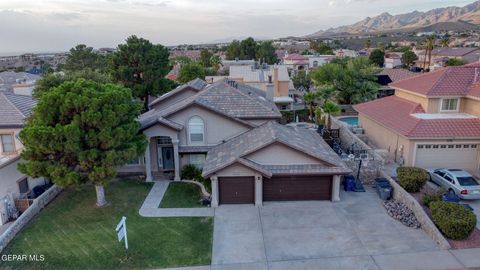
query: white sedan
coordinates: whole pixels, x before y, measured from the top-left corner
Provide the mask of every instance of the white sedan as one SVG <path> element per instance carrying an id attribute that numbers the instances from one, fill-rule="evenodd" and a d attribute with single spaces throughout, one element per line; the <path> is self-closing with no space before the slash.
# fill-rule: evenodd
<path id="1" fill-rule="evenodd" d="M 458 195 L 461 199 L 480 199 L 480 185 L 476 179 L 466 171 L 458 169 L 434 169 L 429 171 L 432 181 L 438 184 L 444 188 L 450 193 L 454 193 Z"/>

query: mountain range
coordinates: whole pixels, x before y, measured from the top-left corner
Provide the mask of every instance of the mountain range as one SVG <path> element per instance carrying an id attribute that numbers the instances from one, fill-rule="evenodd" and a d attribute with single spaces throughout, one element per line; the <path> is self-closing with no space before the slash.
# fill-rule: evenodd
<path id="1" fill-rule="evenodd" d="M 323 36 L 328 36 L 342 34 L 355 34 L 366 33 L 387 32 L 395 30 L 411 30 L 433 26 L 438 24 L 445 26 L 454 26 L 457 28 L 476 28 L 480 23 L 480 0 L 463 7 L 458 7 L 454 6 L 434 9 L 425 12 L 415 11 L 408 13 L 396 15 L 392 15 L 386 12 L 374 17 L 368 17 L 363 20 L 353 24 L 319 31 L 308 36 L 310 37 Z"/>

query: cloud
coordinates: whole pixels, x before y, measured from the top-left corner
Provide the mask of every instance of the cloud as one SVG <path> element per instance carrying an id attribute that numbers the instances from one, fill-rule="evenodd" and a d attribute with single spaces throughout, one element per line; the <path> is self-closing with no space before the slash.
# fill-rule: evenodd
<path id="1" fill-rule="evenodd" d="M 71 0 L 67 1 L 49 0 L 36 1 L 30 0 L 0 0 L 0 31 L 1 35 L 0 52 L 11 51 L 51 51 L 66 50 L 80 43 L 95 47 L 114 47 L 133 34 L 149 39 L 153 42 L 167 45 L 208 42 L 233 37 L 243 37 L 248 36 L 274 38 L 292 35 L 300 36 L 312 33 L 319 30 L 353 23 L 369 16 L 374 16 L 384 12 L 395 14 L 416 10 L 424 10 L 442 6 L 467 4 L 473 0 L 404 0 L 400 1 L 386 0 L 299 0 L 292 2 L 292 0 L 128 0 Z"/>

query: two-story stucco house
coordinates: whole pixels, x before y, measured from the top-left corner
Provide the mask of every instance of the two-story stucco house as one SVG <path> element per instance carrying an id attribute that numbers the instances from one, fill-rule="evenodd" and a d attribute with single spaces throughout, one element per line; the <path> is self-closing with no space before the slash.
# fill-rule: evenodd
<path id="1" fill-rule="evenodd" d="M 150 110 L 139 117 L 143 133 L 147 136 L 149 143 L 143 159 L 120 168 L 119 173 L 140 171 L 145 173 L 147 181 L 169 178 L 180 181 L 180 169 L 187 164 L 193 164 L 203 169 L 203 176 L 212 179 L 212 206 L 229 203 L 249 203 L 259 205 L 265 200 L 339 200 L 340 176 L 350 172 L 343 163 L 316 132 L 304 130 L 298 130 L 278 124 L 281 115 L 274 103 L 266 98 L 265 91 L 232 81 L 223 80 L 212 84 L 196 79 L 150 102 Z"/>
<path id="2" fill-rule="evenodd" d="M 359 113 L 359 121 L 371 143 L 380 148 L 386 149 L 394 160 L 401 164 L 426 168 L 444 167 L 465 169 L 479 176 L 480 120 L 480 61 L 472 64 L 459 67 L 451 67 L 394 82 L 389 85 L 395 89 L 395 95 L 353 106 Z"/>
<path id="3" fill-rule="evenodd" d="M 44 184 L 43 178 L 34 179 L 23 174 L 17 170 L 18 163 L 21 162 L 20 156 L 23 146 L 18 137 L 19 133 L 23 127 L 25 118 L 29 116 L 36 103 L 30 96 L 18 95 L 6 92 L 0 92 L 0 226 L 8 221 L 7 204 L 13 205 L 16 198 L 28 196 L 34 187 L 38 185 Z"/>

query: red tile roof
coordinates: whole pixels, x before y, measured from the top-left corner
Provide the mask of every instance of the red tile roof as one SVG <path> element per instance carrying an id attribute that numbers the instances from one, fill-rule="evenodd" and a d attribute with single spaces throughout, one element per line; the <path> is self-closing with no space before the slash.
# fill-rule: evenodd
<path id="1" fill-rule="evenodd" d="M 480 62 L 470 64 L 458 67 L 449 67 L 432 72 L 406 79 L 391 83 L 390 86 L 394 88 L 398 88 L 428 96 L 466 96 L 471 94 L 469 93 L 471 85 L 480 81 Z"/>
<path id="2" fill-rule="evenodd" d="M 480 137 L 480 118 L 456 119 L 420 119 L 411 114 L 418 113 L 424 113 L 423 107 L 419 104 L 396 96 L 391 96 L 354 106 L 355 110 L 372 120 L 404 136 L 412 138 L 463 138 Z"/>
<path id="3" fill-rule="evenodd" d="M 305 56 L 298 54 L 290 54 L 288 55 L 283 59 L 287 60 L 291 60 L 304 61 L 308 61 L 308 57 L 307 59 Z"/>

